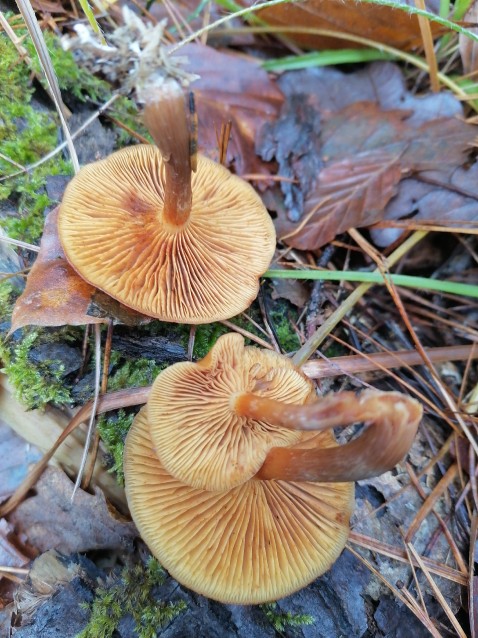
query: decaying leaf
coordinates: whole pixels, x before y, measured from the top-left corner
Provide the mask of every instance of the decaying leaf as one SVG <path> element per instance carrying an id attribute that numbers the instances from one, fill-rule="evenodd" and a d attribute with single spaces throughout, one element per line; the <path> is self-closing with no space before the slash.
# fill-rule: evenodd
<path id="1" fill-rule="evenodd" d="M 0 519 L 0 565 L 11 567 L 21 567 L 30 561 L 30 558 L 25 555 L 14 542 L 14 533 L 13 526 L 4 519 Z"/>
<path id="2" fill-rule="evenodd" d="M 67 325 L 81 325 L 89 323 L 104 323 L 106 315 L 128 325 L 136 325 L 151 320 L 131 309 L 125 307 L 105 295 L 82 279 L 68 263 L 58 237 L 57 226 L 58 208 L 54 208 L 46 218 L 39 253 L 28 276 L 25 289 L 16 302 L 12 313 L 11 328 L 12 332 L 26 325 L 54 326 Z M 94 310 L 90 311 L 90 306 L 94 306 Z"/>
<path id="3" fill-rule="evenodd" d="M 68 324 L 75 325 L 90 323 L 100 323 L 104 320 L 88 317 L 86 313 L 89 301 L 95 289 L 78 276 L 67 262 L 56 231 L 58 207 L 47 216 L 38 256 L 28 276 L 25 290 L 16 302 L 12 315 L 12 331 L 29 324 L 45 326 L 55 326 Z"/>
<path id="4" fill-rule="evenodd" d="M 123 518 L 112 506 L 107 503 L 101 490 L 97 489 L 93 495 L 78 489 L 72 503 L 73 482 L 60 470 L 48 467 L 36 485 L 36 494 L 25 501 L 9 517 L 17 532 L 25 535 L 29 543 L 41 552 L 54 549 L 66 554 L 91 550 L 109 548 L 124 549 L 137 534 L 134 524 Z"/>
<path id="5" fill-rule="evenodd" d="M 201 76 L 190 85 L 194 92 L 198 116 L 199 134 L 199 148 L 214 160 L 218 159 L 218 137 L 222 125 L 232 120 L 232 131 L 227 154 L 227 166 L 232 167 L 239 176 L 245 173 L 268 173 L 269 169 L 257 156 L 254 151 L 255 141 L 259 130 L 264 123 L 276 120 L 284 97 L 272 78 L 260 66 L 257 62 L 237 55 L 220 52 L 210 47 L 198 44 L 190 44 L 180 49 L 180 54 L 187 57 L 188 62 L 185 66 L 188 72 Z M 218 73 L 218 69 L 228 70 L 224 73 Z"/>
<path id="6" fill-rule="evenodd" d="M 0 459 L 2 459 L 0 466 L 0 502 L 8 498 L 25 478 L 29 470 L 29 466 L 39 460 L 41 454 L 39 450 L 17 435 L 3 420 L 0 415 Z"/>
<path id="7" fill-rule="evenodd" d="M 477 219 L 473 166 L 469 169 L 457 169 L 466 161 L 476 136 L 476 128 L 461 120 L 461 104 L 451 95 L 434 95 L 421 99 L 407 93 L 398 67 L 390 63 L 375 63 L 356 73 L 346 74 L 330 69 L 287 73 L 279 83 L 287 98 L 278 122 L 265 128 L 258 142 L 257 151 L 267 159 L 277 158 L 280 174 L 293 178 L 294 182 L 280 183 L 284 196 L 284 207 L 278 206 L 276 225 L 279 237 L 294 247 L 306 250 L 313 250 L 330 241 L 338 234 L 350 228 L 368 226 L 382 219 L 391 219 L 417 213 L 416 209 L 398 209 L 396 203 L 404 198 L 402 185 L 418 187 L 424 195 L 437 190 L 437 184 L 447 192 L 448 219 L 464 214 L 464 220 Z M 456 203 L 465 196 L 469 206 L 465 212 Z M 435 207 L 428 206 L 428 216 L 437 218 Z M 299 111 L 294 107 L 301 100 L 305 105 Z M 460 186 L 453 182 L 459 175 L 461 179 Z M 311 135 L 311 121 L 316 122 Z M 433 187 L 428 183 L 433 173 Z"/>
<path id="8" fill-rule="evenodd" d="M 409 15 L 403 11 L 389 7 L 348 0 L 308 0 L 300 3 L 286 3 L 258 11 L 258 17 L 272 25 L 302 27 L 331 30 L 340 33 L 351 34 L 389 45 L 399 49 L 409 50 L 422 46 L 422 39 L 417 17 Z M 287 37 L 292 39 L 302 47 L 314 49 L 336 49 L 361 46 L 355 42 L 332 37 L 327 35 L 310 33 L 306 34 L 293 34 L 288 33 Z M 427 8 L 438 13 L 439 1 L 427 1 Z M 253 0 L 242 0 L 241 4 L 248 6 L 254 4 Z M 439 32 L 437 25 L 431 24 L 432 31 L 436 36 Z M 403 4 L 413 4 L 404 0 Z"/>

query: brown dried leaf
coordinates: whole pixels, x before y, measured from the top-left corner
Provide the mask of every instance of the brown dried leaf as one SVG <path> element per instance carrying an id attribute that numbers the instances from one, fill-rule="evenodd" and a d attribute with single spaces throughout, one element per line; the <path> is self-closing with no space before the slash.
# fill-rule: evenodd
<path id="1" fill-rule="evenodd" d="M 30 561 L 30 558 L 23 554 L 13 541 L 14 539 L 13 526 L 8 523 L 5 519 L 0 519 L 0 566 L 15 567 L 21 567 Z"/>
<path id="2" fill-rule="evenodd" d="M 66 554 L 106 548 L 124 549 L 137 534 L 134 524 L 121 517 L 119 513 L 107 503 L 101 490 L 96 489 L 94 495 L 78 490 L 72 503 L 73 483 L 60 469 L 48 467 L 36 485 L 36 495 L 23 502 L 11 515 L 10 520 L 19 533 L 25 534 L 30 544 L 42 552 L 53 549 Z"/>
<path id="3" fill-rule="evenodd" d="M 36 448 L 17 435 L 0 417 L 0 459 L 2 459 L 0 466 L 0 503 L 10 496 L 25 478 L 28 473 L 30 465 L 38 461 L 41 456 L 41 452 Z"/>
<path id="4" fill-rule="evenodd" d="M 459 167 L 448 172 L 424 172 L 418 178 L 408 178 L 401 181 L 396 195 L 389 203 L 385 210 L 384 220 L 394 220 L 403 217 L 413 217 L 413 222 L 431 222 L 435 224 L 467 227 L 478 222 L 478 163 L 474 163 L 470 168 Z M 380 246 L 385 246 L 397 240 L 403 231 L 399 229 L 390 228 L 388 229 L 371 229 L 371 235 L 374 242 Z"/>
<path id="5" fill-rule="evenodd" d="M 58 206 L 46 218 L 39 253 L 28 276 L 25 289 L 16 302 L 12 313 L 11 328 L 12 332 L 26 325 L 54 326 L 67 325 L 81 325 L 89 323 L 104 323 L 107 315 L 129 325 L 137 325 L 150 319 L 122 305 L 100 292 L 81 278 L 67 261 L 59 239 L 57 229 Z M 97 299 L 103 299 L 106 307 L 101 311 L 96 308 L 102 304 Z M 95 308 L 93 312 L 89 311 L 94 302 Z"/>
<path id="6" fill-rule="evenodd" d="M 55 208 L 46 218 L 45 225 L 38 256 L 28 276 L 25 290 L 17 300 L 12 315 L 12 331 L 29 324 L 45 326 L 74 325 L 80 325 L 88 323 L 102 323 L 102 319 L 88 317 L 86 313 L 90 299 L 95 289 L 78 276 L 66 260 L 56 229 L 58 208 Z"/>
<path id="7" fill-rule="evenodd" d="M 314 250 L 349 228 L 367 226 L 379 220 L 413 214 L 416 210 L 402 209 L 394 214 L 387 207 L 389 200 L 403 199 L 400 183 L 412 177 L 415 190 L 431 171 L 441 188 L 448 190 L 448 218 L 462 214 L 457 195 L 475 198 L 472 183 L 465 187 L 453 184 L 450 177 L 466 160 L 476 136 L 476 129 L 459 118 L 462 108 L 458 100 L 449 95 L 436 95 L 418 98 L 406 92 L 401 74 L 395 65 L 388 63 L 376 63 L 357 73 L 347 75 L 332 69 L 287 74 L 279 81 L 287 98 L 279 120 L 265 128 L 258 142 L 258 152 L 268 160 L 276 158 L 279 163 L 279 173 L 294 180 L 281 183 L 285 206 L 277 205 L 277 234 L 293 247 Z M 472 219 L 475 214 L 467 210 L 463 219 Z M 436 190 L 427 185 L 424 191 Z M 397 110 L 397 104 L 406 108 Z"/>
<path id="8" fill-rule="evenodd" d="M 459 50 L 465 74 L 471 74 L 478 70 L 478 43 L 475 41 L 460 33 L 459 38 Z M 478 1 L 474 0 L 470 5 L 464 17 L 464 21 L 477 25 L 478 21 Z M 473 33 L 478 34 L 478 28 L 468 27 Z"/>
<path id="9" fill-rule="evenodd" d="M 404 50 L 413 49 L 422 46 L 422 39 L 417 17 L 394 8 L 349 0 L 309 0 L 299 3 L 285 3 L 281 5 L 264 9 L 256 14 L 271 25 L 284 26 L 292 26 L 331 30 L 336 32 L 352 34 Z M 288 34 L 286 36 L 304 48 L 319 49 L 341 49 L 345 46 L 359 48 L 358 44 L 352 41 L 316 34 Z M 439 3 L 428 1 L 427 8 L 438 13 Z M 431 24 L 432 33 L 436 36 L 440 33 L 440 28 L 435 24 Z M 251 0 L 242 0 L 241 4 L 249 6 L 256 3 Z M 414 2 L 402 2 L 413 6 Z"/>
<path id="10" fill-rule="evenodd" d="M 360 154 L 352 159 L 346 158 L 330 164 L 320 172 L 317 186 L 312 196 L 307 200 L 304 217 L 299 225 L 292 225 L 285 219 L 278 218 L 276 225 L 279 237 L 296 248 L 310 250 L 329 242 L 338 234 L 350 228 L 372 224 L 382 217 L 383 208 L 395 193 L 401 174 L 399 155 L 378 150 Z"/>
<path id="11" fill-rule="evenodd" d="M 218 160 L 218 146 L 217 139 L 222 125 L 232 120 L 232 131 L 227 154 L 227 166 L 234 165 L 235 172 L 239 175 L 247 173 L 269 173 L 269 168 L 257 156 L 254 150 L 256 137 L 263 124 L 276 119 L 283 101 L 283 95 L 273 80 L 256 62 L 234 54 L 220 52 L 210 47 L 198 44 L 189 44 L 181 49 L 180 53 L 188 58 L 187 70 L 200 76 L 191 86 L 195 94 L 199 128 L 199 149 L 213 159 Z"/>

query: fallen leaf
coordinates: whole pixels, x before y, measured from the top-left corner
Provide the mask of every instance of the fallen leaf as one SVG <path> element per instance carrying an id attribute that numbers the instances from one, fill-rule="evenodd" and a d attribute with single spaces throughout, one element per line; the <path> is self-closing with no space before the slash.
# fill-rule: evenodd
<path id="1" fill-rule="evenodd" d="M 16 545 L 13 541 L 15 537 L 14 533 L 13 526 L 4 519 L 0 519 L 0 566 L 15 567 L 21 567 L 29 562 L 30 558 L 25 555 Z"/>
<path id="2" fill-rule="evenodd" d="M 472 40 L 468 37 L 460 33 L 459 38 L 459 50 L 463 66 L 464 74 L 468 75 L 478 71 L 478 43 Z M 470 5 L 464 16 L 463 21 L 469 23 L 476 25 L 478 22 L 478 0 L 473 0 Z M 468 27 L 471 32 L 478 34 L 478 28 Z"/>
<path id="3" fill-rule="evenodd" d="M 266 123 L 276 119 L 283 101 L 283 96 L 275 82 L 257 62 L 236 54 L 224 53 L 200 44 L 189 44 L 181 48 L 180 55 L 187 57 L 188 61 L 184 68 L 191 73 L 197 74 L 201 77 L 190 85 L 194 93 L 198 116 L 199 138 L 199 149 L 213 159 L 218 160 L 218 146 L 217 139 L 222 125 L 232 120 L 232 131 L 227 154 L 227 166 L 233 166 L 236 174 L 255 173 L 269 174 L 270 169 L 256 154 L 254 150 L 256 138 L 261 127 Z M 218 69 L 226 69 L 226 73 L 219 73 Z"/>
<path id="4" fill-rule="evenodd" d="M 297 228 L 292 228 L 285 219 L 279 219 L 276 225 L 279 237 L 294 247 L 305 250 L 316 248 L 333 240 L 335 236 L 352 227 L 369 225 L 381 218 L 383 209 L 387 203 L 395 193 L 401 177 L 401 171 L 398 152 L 394 155 L 377 150 L 363 153 L 352 158 L 346 158 L 330 164 L 320 172 L 317 186 L 314 190 L 312 196 L 307 199 L 304 218 Z"/>
<path id="5" fill-rule="evenodd" d="M 36 485 L 36 494 L 25 501 L 11 514 L 10 519 L 17 532 L 25 535 L 31 545 L 41 552 L 53 549 L 66 554 L 76 552 L 82 552 L 97 549 L 124 549 L 137 534 L 134 524 L 125 519 L 107 503 L 102 491 L 98 487 L 93 495 L 78 489 L 72 502 L 73 484 L 63 471 L 48 467 Z"/>
<path id="6" fill-rule="evenodd" d="M 25 289 L 16 302 L 12 313 L 11 326 L 12 332 L 26 325 L 54 326 L 69 325 L 82 325 L 90 323 L 104 323 L 106 315 L 129 325 L 136 325 L 151 320 L 122 305 L 102 293 L 82 279 L 70 265 L 67 260 L 59 240 L 57 229 L 58 206 L 46 218 L 39 253 L 28 276 Z M 107 309 L 99 310 L 99 299 L 103 299 Z M 96 301 L 94 312 L 90 314 L 90 306 Z"/>
<path id="7" fill-rule="evenodd" d="M 470 168 L 459 167 L 448 172 L 423 172 L 419 178 L 408 178 L 401 181 L 396 196 L 391 200 L 386 208 L 384 216 L 385 220 L 396 220 L 402 217 L 413 218 L 413 222 L 426 222 L 459 227 L 467 227 L 478 222 L 478 163 L 474 163 Z M 373 240 L 378 246 L 386 246 L 398 239 L 404 230 L 397 228 L 372 228 L 370 232 Z"/>
<path id="8" fill-rule="evenodd" d="M 0 457 L 2 460 L 0 467 L 0 503 L 8 498 L 26 477 L 29 470 L 29 466 L 39 460 L 42 455 L 40 451 L 20 437 L 6 424 L 2 420 L 0 416 Z"/>
<path id="9" fill-rule="evenodd" d="M 459 101 L 451 96 L 428 96 L 423 99 L 407 93 L 401 73 L 396 65 L 389 63 L 376 63 L 357 73 L 345 74 L 331 69 L 309 72 L 289 72 L 279 82 L 287 98 L 278 121 L 265 128 L 258 142 L 258 152 L 268 160 L 275 158 L 279 164 L 279 173 L 292 179 L 280 186 L 284 195 L 284 204 L 277 206 L 276 228 L 279 237 L 295 248 L 313 250 L 332 240 L 336 235 L 351 228 L 367 226 L 384 219 L 392 219 L 417 213 L 416 209 L 393 208 L 393 204 L 403 199 L 402 184 L 412 179 L 414 188 L 421 188 L 426 195 L 438 187 L 422 187 L 421 182 L 427 183 L 432 172 L 435 180 L 448 194 L 447 201 L 448 211 L 445 219 L 474 219 L 474 214 L 463 196 L 474 198 L 474 187 L 470 184 L 473 171 L 467 170 L 466 188 L 452 183 L 450 174 L 463 175 L 457 169 L 466 162 L 476 136 L 476 128 L 457 117 L 463 111 Z M 294 108 L 302 99 L 305 104 L 299 109 Z M 315 122 L 312 134 L 310 121 Z"/>
<path id="10" fill-rule="evenodd" d="M 349 0 L 309 0 L 298 3 L 285 3 L 281 5 L 264 9 L 258 12 L 257 16 L 271 25 L 302 27 L 331 30 L 335 32 L 359 36 L 403 50 L 409 50 L 422 46 L 422 38 L 417 16 L 409 15 L 404 11 L 390 7 Z M 361 48 L 356 42 L 327 35 L 315 34 L 287 33 L 286 36 L 304 48 L 317 49 L 341 49 L 347 47 Z M 439 1 L 427 1 L 427 9 L 438 13 Z M 440 28 L 435 24 L 431 24 L 432 33 L 436 36 L 440 33 Z M 241 4 L 245 6 L 256 4 L 253 0 L 242 0 Z M 406 5 L 415 3 L 401 2 Z"/>

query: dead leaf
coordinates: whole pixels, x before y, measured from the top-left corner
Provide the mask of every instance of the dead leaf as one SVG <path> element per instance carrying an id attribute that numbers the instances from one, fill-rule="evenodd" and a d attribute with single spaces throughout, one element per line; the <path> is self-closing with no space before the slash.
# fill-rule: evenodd
<path id="1" fill-rule="evenodd" d="M 473 74 L 478 68 L 478 43 L 472 40 L 468 37 L 460 33 L 459 38 L 459 49 L 465 75 Z M 465 22 L 477 25 L 478 21 L 478 0 L 473 0 L 463 18 L 464 22 Z M 478 28 L 468 27 L 471 32 L 478 34 Z"/>
<path id="2" fill-rule="evenodd" d="M 36 487 L 36 494 L 22 503 L 11 515 L 10 520 L 18 532 L 26 536 L 29 543 L 41 552 L 54 549 L 66 554 L 106 548 L 113 549 L 124 549 L 137 534 L 134 524 L 125 519 L 107 503 L 101 490 L 97 488 L 93 495 L 78 489 L 72 503 L 73 484 L 63 471 L 50 467 L 45 470 Z"/>
<path id="3" fill-rule="evenodd" d="M 38 256 L 28 276 L 25 290 L 17 300 L 12 315 L 12 331 L 29 324 L 46 326 L 71 325 L 80 325 L 88 323 L 100 323 L 104 320 L 87 317 L 86 312 L 91 297 L 95 289 L 78 276 L 67 262 L 56 231 L 58 206 L 47 216 Z"/>
<path id="4" fill-rule="evenodd" d="M 67 325 L 83 325 L 89 323 L 104 323 L 107 315 L 129 325 L 137 325 L 151 320 L 108 297 L 107 310 L 90 314 L 90 306 L 96 298 L 98 291 L 80 277 L 67 261 L 59 239 L 57 229 L 58 206 L 46 218 L 39 253 L 28 276 L 25 289 L 16 302 L 12 313 L 11 328 L 12 332 L 26 325 L 54 326 Z M 102 292 L 97 298 L 103 298 Z"/>
<path id="5" fill-rule="evenodd" d="M 180 49 L 180 55 L 188 57 L 187 71 L 199 75 L 200 79 L 193 82 L 190 89 L 194 90 L 199 128 L 199 149 L 213 159 L 218 160 L 218 146 L 217 139 L 222 125 L 232 120 L 232 131 L 227 154 L 227 165 L 232 166 L 238 175 L 249 173 L 268 173 L 270 168 L 259 159 L 254 151 L 255 141 L 259 130 L 265 122 L 275 121 L 283 101 L 282 93 L 274 81 L 257 62 L 236 54 L 223 53 L 210 47 L 198 44 L 189 44 Z M 226 70 L 220 74 L 217 70 Z"/>
<path id="6" fill-rule="evenodd" d="M 0 566 L 17 567 L 21 567 L 29 562 L 30 558 L 23 554 L 23 552 L 18 548 L 14 542 L 14 533 L 13 526 L 8 523 L 5 519 L 0 519 Z"/>
<path id="7" fill-rule="evenodd" d="M 40 451 L 20 437 L 6 424 L 2 420 L 0 416 L 0 457 L 2 460 L 0 467 L 0 503 L 10 496 L 25 478 L 28 473 L 30 465 L 38 461 L 42 455 Z"/>
<path id="8" fill-rule="evenodd" d="M 470 196 L 474 188 L 457 187 L 448 176 L 465 162 L 476 136 L 476 129 L 455 116 L 463 109 L 454 97 L 429 96 L 423 100 L 406 92 L 402 75 L 395 65 L 388 63 L 375 63 L 363 71 L 346 75 L 333 69 L 286 74 L 279 82 L 287 98 L 277 123 L 266 127 L 258 141 L 258 152 L 267 159 L 277 158 L 280 173 L 295 180 L 280 186 L 284 194 L 284 206 L 278 206 L 276 224 L 278 236 L 291 246 L 305 250 L 313 250 L 330 241 L 338 234 L 350 228 L 368 226 L 382 219 L 395 219 L 418 211 L 402 209 L 395 214 L 387 205 L 402 197 L 401 183 L 412 178 L 414 186 L 429 179 L 429 173 L 433 171 L 436 181 L 448 192 L 447 205 L 453 204 L 456 209 L 448 209 L 447 219 L 464 214 L 463 220 L 474 218 L 470 210 L 463 211 L 451 193 Z M 299 109 L 294 108 L 302 99 L 305 104 Z M 423 190 L 427 195 L 432 189 L 428 186 Z"/>
<path id="9" fill-rule="evenodd" d="M 402 217 L 413 218 L 414 222 L 431 222 L 459 227 L 469 226 L 478 222 L 478 163 L 474 163 L 470 168 L 460 167 L 447 172 L 424 172 L 417 178 L 407 178 L 400 182 L 396 196 L 389 202 L 384 214 L 384 220 L 396 220 Z M 404 230 L 396 228 L 385 229 L 381 228 L 372 228 L 370 232 L 373 240 L 378 246 L 385 246 L 397 240 Z"/>
<path id="10" fill-rule="evenodd" d="M 353 34 L 403 50 L 409 50 L 422 46 L 422 39 L 417 17 L 400 10 L 389 7 L 348 0 L 308 0 L 298 3 L 285 3 L 281 5 L 264 9 L 257 13 L 258 17 L 272 25 L 302 27 L 331 30 L 336 32 Z M 361 48 L 356 42 L 317 34 L 293 34 L 287 33 L 286 37 L 291 39 L 302 47 L 312 49 L 341 49 L 345 47 Z M 439 13 L 439 1 L 427 1 L 427 9 Z M 436 36 L 440 33 L 440 28 L 435 24 L 431 24 L 432 33 Z M 241 4 L 248 7 L 256 3 L 252 0 L 242 0 Z M 402 4 L 413 4 L 408 2 Z"/>
<path id="11" fill-rule="evenodd" d="M 346 158 L 330 164 L 320 172 L 317 186 L 305 204 L 304 218 L 296 228 L 283 219 L 277 220 L 276 226 L 280 239 L 297 248 L 305 250 L 313 249 L 333 240 L 335 236 L 352 227 L 369 225 L 382 217 L 383 208 L 395 193 L 401 174 L 399 154 L 391 154 L 379 150 L 361 153 L 353 158 Z"/>

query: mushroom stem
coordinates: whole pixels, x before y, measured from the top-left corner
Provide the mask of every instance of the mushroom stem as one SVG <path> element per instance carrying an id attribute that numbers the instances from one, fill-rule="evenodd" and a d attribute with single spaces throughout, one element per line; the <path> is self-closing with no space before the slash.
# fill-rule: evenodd
<path id="1" fill-rule="evenodd" d="M 235 411 L 240 415 L 292 429 L 321 431 L 336 427 L 343 427 L 360 421 L 370 425 L 358 438 L 342 446 L 327 448 L 276 447 L 271 449 L 255 478 L 263 480 L 312 481 L 336 482 L 354 481 L 372 477 L 391 469 L 405 456 L 411 446 L 422 416 L 422 407 L 416 400 L 396 392 L 367 391 L 358 396 L 351 392 L 344 392 L 329 396 L 310 404 L 300 406 L 288 404 L 251 394 L 240 394 L 235 403 Z"/>
<path id="2" fill-rule="evenodd" d="M 145 124 L 149 131 L 164 160 L 165 172 L 165 185 L 163 219 L 166 224 L 179 227 L 186 223 L 189 218 L 192 204 L 190 145 L 190 137 L 185 98 L 180 86 L 174 79 L 167 79 L 158 87 L 143 89 L 139 95 L 145 103 L 143 117 Z"/>

